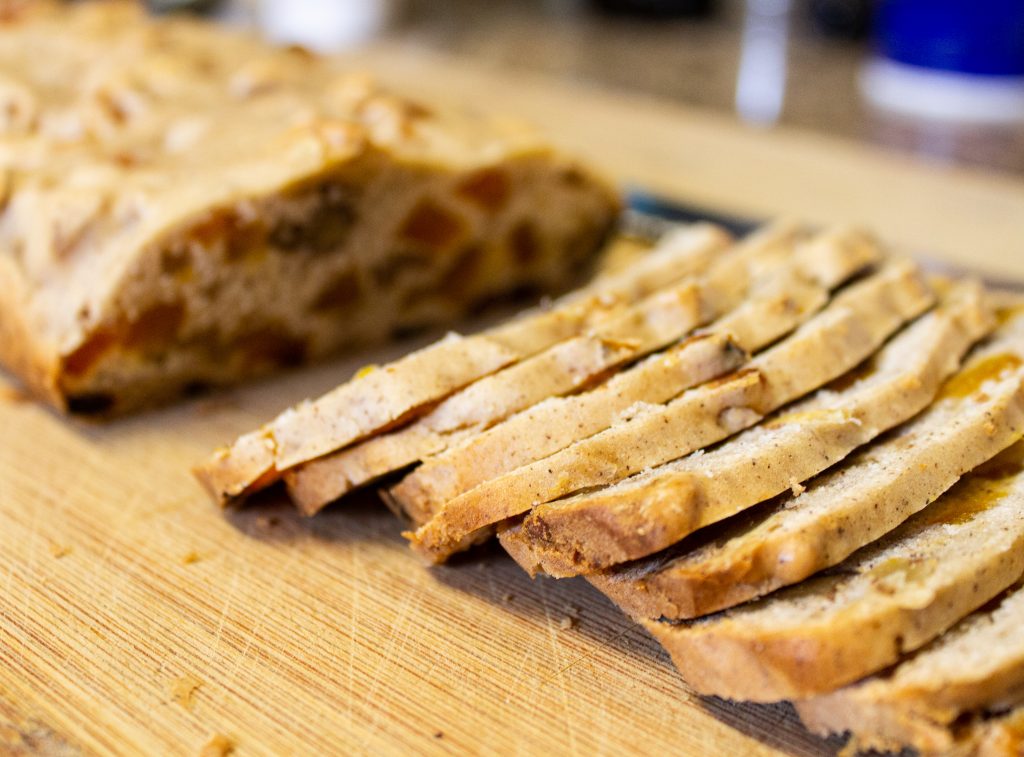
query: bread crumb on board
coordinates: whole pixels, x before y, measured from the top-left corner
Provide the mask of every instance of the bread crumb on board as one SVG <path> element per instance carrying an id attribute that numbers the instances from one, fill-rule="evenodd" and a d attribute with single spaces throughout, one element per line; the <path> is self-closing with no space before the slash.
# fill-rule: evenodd
<path id="1" fill-rule="evenodd" d="M 171 685 L 170 693 L 174 701 L 185 709 L 190 710 L 192 706 L 195 691 L 200 688 L 203 684 L 202 680 L 190 674 L 185 674 L 176 679 Z"/>
<path id="2" fill-rule="evenodd" d="M 200 561 L 201 557 L 199 553 L 195 550 L 191 550 L 183 555 L 180 562 L 184 565 L 190 565 Z"/>
<path id="3" fill-rule="evenodd" d="M 48 548 L 50 553 L 54 558 L 59 559 L 64 557 L 71 553 L 72 549 L 71 546 L 59 544 L 51 542 Z"/>
<path id="4" fill-rule="evenodd" d="M 202 748 L 199 753 L 199 757 L 226 757 L 234 752 L 234 744 L 232 740 L 223 734 L 217 733 L 212 736 Z"/>

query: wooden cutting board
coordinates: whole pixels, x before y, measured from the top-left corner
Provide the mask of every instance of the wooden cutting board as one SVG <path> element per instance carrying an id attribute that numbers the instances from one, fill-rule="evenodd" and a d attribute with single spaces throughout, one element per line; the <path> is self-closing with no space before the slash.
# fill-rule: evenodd
<path id="1" fill-rule="evenodd" d="M 787 707 L 736 706 L 691 696 L 658 646 L 583 581 L 531 581 L 497 550 L 483 551 L 448 567 L 426 570 L 405 547 L 398 522 L 370 495 L 306 520 L 295 515 L 279 495 L 264 496 L 242 511 L 224 514 L 209 504 L 188 471 L 213 448 L 304 397 L 317 395 L 349 377 L 362 364 L 391 358 L 411 348 L 406 343 L 103 427 L 70 423 L 37 406 L 0 377 L 0 753 L 193 755 L 229 744 L 240 754 L 461 753 L 625 754 L 671 750 L 675 754 L 833 754 L 838 746 L 807 735 Z M 619 177 L 692 202 L 744 214 L 796 213 L 815 221 L 846 219 L 871 223 L 900 243 L 982 268 L 1024 276 L 1024 187 L 1009 179 L 959 170 L 919 166 L 901 158 L 805 135 L 753 132 L 706 114 L 470 68 L 452 61 L 387 48 L 362 53 L 364 61 L 401 85 L 519 113 L 540 123 Z"/>

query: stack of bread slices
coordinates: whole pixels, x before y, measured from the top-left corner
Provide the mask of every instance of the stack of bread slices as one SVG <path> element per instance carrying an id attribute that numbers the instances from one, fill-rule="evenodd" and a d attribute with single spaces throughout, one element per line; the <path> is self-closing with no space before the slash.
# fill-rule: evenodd
<path id="1" fill-rule="evenodd" d="M 820 733 L 852 732 L 854 748 L 1018 755 L 1024 736 L 1024 383 L 1024 305 L 972 282 L 930 279 L 911 261 L 887 254 L 869 234 L 847 227 L 812 231 L 781 221 L 737 242 L 718 227 L 699 223 L 668 235 L 633 265 L 598 278 L 581 290 L 474 337 L 451 336 L 389 365 L 367 369 L 331 393 L 296 407 L 216 453 L 197 473 L 220 503 L 229 503 L 282 479 L 297 506 L 309 515 L 357 487 L 379 485 L 387 503 L 412 524 L 407 536 L 416 552 L 435 564 L 493 535 L 526 571 L 560 577 L 583 575 L 664 644 L 687 682 L 701 694 L 758 702 L 792 700 L 807 726 Z"/>

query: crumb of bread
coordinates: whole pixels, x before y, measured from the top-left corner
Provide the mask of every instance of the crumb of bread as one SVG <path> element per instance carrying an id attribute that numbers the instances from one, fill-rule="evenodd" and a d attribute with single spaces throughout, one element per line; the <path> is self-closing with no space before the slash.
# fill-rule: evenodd
<path id="1" fill-rule="evenodd" d="M 223 734 L 217 733 L 210 738 L 200 751 L 199 757 L 226 757 L 234 751 L 234 744 L 231 739 Z"/>
<path id="2" fill-rule="evenodd" d="M 255 520 L 255 526 L 261 530 L 269 530 L 278 525 L 280 521 L 276 516 L 260 515 Z"/>
<path id="3" fill-rule="evenodd" d="M 171 685 L 171 694 L 174 701 L 185 709 L 190 710 L 192 706 L 195 691 L 203 685 L 203 681 L 190 674 L 185 674 L 176 679 Z"/>
<path id="4" fill-rule="evenodd" d="M 201 560 L 201 556 L 195 550 L 191 550 L 181 557 L 181 563 L 184 565 L 190 565 L 195 563 Z"/>
<path id="5" fill-rule="evenodd" d="M 49 550 L 53 557 L 59 559 L 68 555 L 72 550 L 71 546 L 54 543 L 50 543 Z"/>
<path id="6" fill-rule="evenodd" d="M 0 402 L 12 404 L 18 404 L 30 402 L 32 398 L 27 393 L 14 386 L 0 385 Z"/>

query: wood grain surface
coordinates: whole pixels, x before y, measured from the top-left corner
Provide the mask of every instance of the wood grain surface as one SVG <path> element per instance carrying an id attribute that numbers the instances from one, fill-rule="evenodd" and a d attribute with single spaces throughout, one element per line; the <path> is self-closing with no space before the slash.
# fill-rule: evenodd
<path id="1" fill-rule="evenodd" d="M 188 472 L 209 450 L 304 397 L 317 395 L 349 377 L 359 365 L 395 357 L 411 347 L 406 343 L 103 427 L 69 423 L 31 402 L 0 377 L 0 754 L 220 754 L 228 744 L 239 754 L 463 753 L 586 754 L 672 753 L 686 755 L 833 754 L 838 746 L 807 735 L 787 707 L 745 707 L 696 698 L 688 692 L 657 645 L 582 581 L 531 581 L 497 550 L 485 550 L 446 568 L 424 569 L 405 547 L 399 523 L 371 496 L 363 496 L 312 519 L 301 519 L 273 492 L 238 512 L 222 513 L 211 506 Z M 703 114 L 459 66 L 382 48 L 364 53 L 362 59 L 402 85 L 523 114 L 558 132 L 560 140 L 597 159 L 616 177 L 719 209 L 755 214 L 796 213 L 820 221 L 843 219 L 870 222 L 899 242 L 995 273 L 1024 274 L 1024 190 L 1003 178 L 913 165 L 901 159 L 799 134 L 751 132 Z"/>

